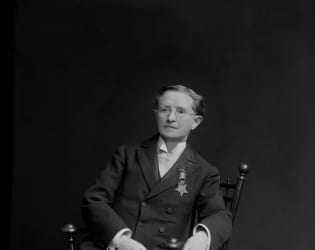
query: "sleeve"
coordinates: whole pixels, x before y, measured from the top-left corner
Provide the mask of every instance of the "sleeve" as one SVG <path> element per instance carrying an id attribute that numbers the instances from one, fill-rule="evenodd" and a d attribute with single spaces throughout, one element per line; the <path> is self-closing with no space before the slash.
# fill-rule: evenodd
<path id="1" fill-rule="evenodd" d="M 210 249 L 217 249 L 226 241 L 230 238 L 232 229 L 232 222 L 231 215 L 230 211 L 225 208 L 225 204 L 222 196 L 220 190 L 220 177 L 217 169 L 212 166 L 212 170 L 206 177 L 199 194 L 196 205 L 198 217 L 198 223 L 208 228 L 210 234 L 211 231 L 211 242 Z"/>
<path id="2" fill-rule="evenodd" d="M 106 165 L 105 169 L 101 172 L 94 185 L 91 186 L 85 193 L 81 203 L 81 209 L 83 218 L 91 233 L 91 236 L 96 244 L 102 248 L 107 248 L 116 234 L 123 229 L 128 228 L 124 222 L 116 212 L 112 208 L 112 204 L 115 198 L 115 193 L 121 183 L 123 176 L 125 164 L 125 146 L 120 146 L 114 153 L 110 162 Z"/>

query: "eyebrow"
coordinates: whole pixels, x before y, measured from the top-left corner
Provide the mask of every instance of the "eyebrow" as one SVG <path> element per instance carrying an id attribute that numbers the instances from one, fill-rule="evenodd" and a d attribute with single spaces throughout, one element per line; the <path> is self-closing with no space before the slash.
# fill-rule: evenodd
<path id="1" fill-rule="evenodd" d="M 177 109 L 181 109 L 186 111 L 188 110 L 184 107 L 181 106 L 177 106 L 173 108 Z M 168 108 L 172 108 L 172 107 L 168 105 L 163 105 L 165 106 L 161 105 L 160 107 L 164 107 L 165 109 L 165 107 Z"/>

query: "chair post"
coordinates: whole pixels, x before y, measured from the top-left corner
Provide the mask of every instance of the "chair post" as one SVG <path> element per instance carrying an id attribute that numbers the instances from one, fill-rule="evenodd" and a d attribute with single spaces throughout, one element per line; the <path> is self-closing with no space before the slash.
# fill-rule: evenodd
<path id="1" fill-rule="evenodd" d="M 69 247 L 69 250 L 75 250 L 74 241 L 74 234 L 76 233 L 77 229 L 73 224 L 68 224 L 64 225 L 61 229 L 61 232 L 64 233 L 67 239 Z"/>
<path id="2" fill-rule="evenodd" d="M 244 182 L 245 182 L 245 175 L 248 173 L 249 169 L 247 165 L 245 164 L 241 164 L 239 168 L 240 175 L 239 175 L 236 186 L 235 191 L 234 197 L 231 206 L 231 210 L 233 214 L 233 218 L 232 221 L 234 224 L 234 222 L 236 215 L 242 191 Z"/>

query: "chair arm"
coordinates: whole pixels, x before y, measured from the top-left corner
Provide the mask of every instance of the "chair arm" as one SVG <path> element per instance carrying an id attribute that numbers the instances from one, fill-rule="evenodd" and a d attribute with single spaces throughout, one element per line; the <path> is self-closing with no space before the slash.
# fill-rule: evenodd
<path id="1" fill-rule="evenodd" d="M 74 240 L 74 236 L 78 234 L 86 233 L 88 232 L 87 228 L 83 227 L 79 228 L 75 227 L 73 224 L 69 223 L 70 224 L 66 224 L 60 228 L 61 231 L 66 237 L 68 243 L 69 249 L 70 250 L 75 250 Z"/>

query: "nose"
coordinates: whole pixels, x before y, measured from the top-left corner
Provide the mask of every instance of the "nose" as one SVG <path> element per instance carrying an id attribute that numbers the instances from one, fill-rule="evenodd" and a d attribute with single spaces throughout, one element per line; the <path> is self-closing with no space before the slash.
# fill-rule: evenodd
<path id="1" fill-rule="evenodd" d="M 176 110 L 171 110 L 167 116 L 167 121 L 170 122 L 176 121 Z"/>

